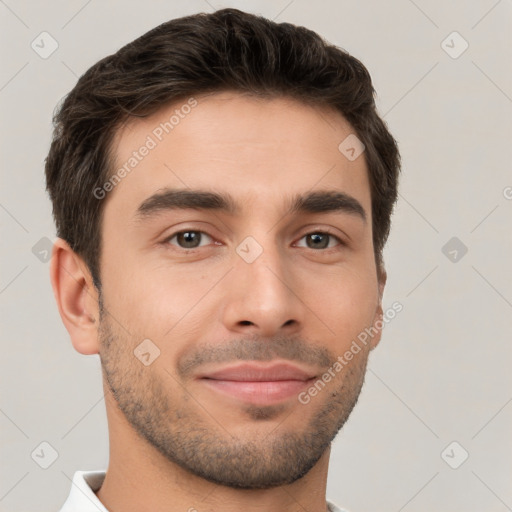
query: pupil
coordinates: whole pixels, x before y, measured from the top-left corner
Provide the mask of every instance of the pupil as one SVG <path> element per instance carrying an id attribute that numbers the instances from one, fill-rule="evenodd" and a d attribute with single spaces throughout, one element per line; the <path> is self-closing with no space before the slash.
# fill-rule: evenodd
<path id="1" fill-rule="evenodd" d="M 193 248 L 197 247 L 197 243 L 199 239 L 198 235 L 197 237 L 197 232 L 183 232 L 178 235 L 178 239 L 179 239 L 181 244 L 182 240 L 186 246 L 186 248 Z"/>
<path id="2" fill-rule="evenodd" d="M 314 248 L 318 248 L 319 247 L 323 248 L 327 247 L 326 240 L 327 242 L 327 236 L 323 234 L 316 233 L 309 236 L 315 242 L 313 246 Z M 324 242 L 322 245 L 321 240 L 322 236 L 324 240 Z M 316 242 L 320 241 L 320 244 L 316 243 Z"/>

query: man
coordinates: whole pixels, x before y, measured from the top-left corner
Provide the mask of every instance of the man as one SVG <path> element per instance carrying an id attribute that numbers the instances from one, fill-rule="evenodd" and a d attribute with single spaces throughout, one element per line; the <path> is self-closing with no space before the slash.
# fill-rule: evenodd
<path id="1" fill-rule="evenodd" d="M 100 355 L 110 442 L 108 471 L 76 471 L 71 492 L 61 511 L 310 511 L 341 510 L 325 498 L 330 445 L 352 411 L 362 387 L 369 352 L 380 341 L 383 318 L 382 299 L 386 278 L 382 255 L 397 194 L 400 156 L 395 142 L 376 112 L 370 75 L 360 62 L 303 27 L 273 22 L 232 8 L 200 14 L 166 22 L 94 65 L 79 80 L 56 114 L 54 137 L 46 163 L 46 176 L 58 233 L 51 262 L 51 280 L 60 314 L 77 352 Z"/>

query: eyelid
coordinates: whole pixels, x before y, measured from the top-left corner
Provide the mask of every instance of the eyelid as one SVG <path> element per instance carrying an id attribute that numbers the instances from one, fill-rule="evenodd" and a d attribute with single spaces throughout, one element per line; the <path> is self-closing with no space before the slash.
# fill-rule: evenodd
<path id="1" fill-rule="evenodd" d="M 215 237 L 202 229 L 198 229 L 189 227 L 175 231 L 169 235 L 165 237 L 161 242 L 165 245 L 167 244 L 172 245 L 178 249 L 184 251 L 192 251 L 206 246 L 202 246 L 198 247 L 189 249 L 183 248 L 173 244 L 168 244 L 172 239 L 179 234 L 187 232 L 193 232 L 200 233 L 203 235 L 205 235 L 214 241 L 215 241 Z M 206 244 L 209 245 L 211 244 Z"/>
<path id="2" fill-rule="evenodd" d="M 339 242 L 339 246 L 346 246 L 347 242 L 338 234 L 331 230 L 327 228 L 319 228 L 317 229 L 309 229 L 300 236 L 297 240 L 302 240 L 306 236 L 312 234 L 323 234 L 328 235 L 335 239 Z M 322 250 L 314 249 L 313 250 L 321 252 L 322 251 L 327 251 L 331 249 L 335 249 L 335 247 L 331 247 Z"/>
<path id="3" fill-rule="evenodd" d="M 313 224 L 305 227 L 300 230 L 301 234 L 300 239 L 308 234 L 321 233 L 330 235 L 338 240 L 341 244 L 347 245 L 351 238 L 343 231 L 332 227 L 319 224 Z"/>

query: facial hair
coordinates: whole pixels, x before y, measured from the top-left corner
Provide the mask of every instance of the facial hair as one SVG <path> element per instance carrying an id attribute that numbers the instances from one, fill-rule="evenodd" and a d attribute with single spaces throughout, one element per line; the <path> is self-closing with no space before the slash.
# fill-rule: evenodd
<path id="1" fill-rule="evenodd" d="M 263 406 L 244 404 L 243 411 L 255 424 L 284 416 L 278 426 L 264 436 L 251 436 L 250 430 L 246 439 L 229 433 L 229 425 L 223 425 L 222 418 L 214 418 L 186 387 L 186 376 L 191 375 L 194 369 L 207 362 L 284 359 L 316 364 L 326 368 L 335 361 L 335 356 L 322 347 L 315 347 L 297 338 L 283 337 L 262 341 L 259 337 L 246 338 L 208 347 L 199 347 L 178 362 L 176 369 L 161 367 L 162 371 L 156 371 L 157 365 L 145 366 L 134 356 L 131 337 L 115 326 L 100 302 L 100 356 L 104 378 L 120 410 L 138 435 L 156 449 L 168 460 L 190 473 L 214 483 L 238 489 L 265 489 L 293 483 L 308 473 L 318 461 L 347 420 L 357 401 L 364 381 L 368 352 L 363 350 L 343 369 L 339 375 L 306 404 L 297 403 L 296 408 L 313 406 L 315 412 L 304 426 L 294 429 L 286 421 L 288 407 L 282 404 Z"/>

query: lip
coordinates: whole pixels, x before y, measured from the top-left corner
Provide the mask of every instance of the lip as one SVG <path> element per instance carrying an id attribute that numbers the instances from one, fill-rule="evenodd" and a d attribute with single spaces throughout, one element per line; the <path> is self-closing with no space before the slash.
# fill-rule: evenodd
<path id="1" fill-rule="evenodd" d="M 278 403 L 297 395 L 303 389 L 308 386 L 315 377 L 315 373 L 288 363 L 260 364 L 244 363 L 215 370 L 198 376 L 199 381 L 206 385 L 209 389 L 227 396 L 249 403 L 260 405 L 269 405 Z"/>
<path id="2" fill-rule="evenodd" d="M 217 380 L 262 382 L 292 380 L 305 381 L 315 377 L 315 373 L 309 372 L 289 363 L 260 364 L 248 363 L 242 363 L 206 373 L 200 375 L 200 378 L 205 378 Z"/>

